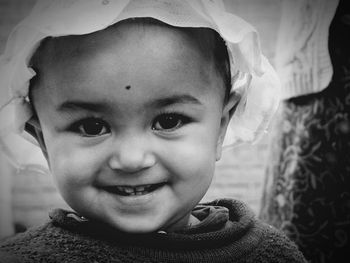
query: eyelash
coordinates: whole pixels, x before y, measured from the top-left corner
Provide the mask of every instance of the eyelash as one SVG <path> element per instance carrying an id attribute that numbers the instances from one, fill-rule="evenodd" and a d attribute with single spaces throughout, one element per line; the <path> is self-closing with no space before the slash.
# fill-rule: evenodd
<path id="1" fill-rule="evenodd" d="M 178 129 L 191 122 L 192 122 L 192 118 L 189 117 L 181 113 L 175 112 L 165 112 L 158 114 L 156 118 L 154 120 L 151 127 L 152 127 L 152 130 L 163 132 L 172 132 Z M 174 118 L 178 122 L 175 126 L 168 129 L 160 129 L 156 128 L 156 124 L 162 119 L 160 118 L 167 118 L 165 117 L 170 117 Z M 180 124 L 179 122 L 180 120 Z"/>
<path id="2" fill-rule="evenodd" d="M 90 117 L 88 117 L 80 120 L 74 123 L 69 127 L 69 131 L 71 131 L 80 135 L 84 137 L 95 137 L 104 135 L 110 133 L 111 131 L 110 127 L 107 122 L 100 118 Z M 83 125 L 87 125 L 88 124 L 96 124 L 101 125 L 101 129 L 98 133 L 94 134 L 90 133 L 90 135 L 86 130 L 87 127 L 84 128 Z M 95 127 L 91 127 L 89 128 L 93 128 Z"/>
<path id="3" fill-rule="evenodd" d="M 95 137 L 102 136 L 111 132 L 110 126 L 107 122 L 100 118 L 92 117 L 88 117 L 75 122 L 67 129 L 84 137 Z M 172 132 L 178 129 L 191 122 L 192 122 L 192 118 L 180 113 L 176 112 L 163 112 L 158 114 L 156 118 L 152 121 L 151 128 L 152 130 L 160 132 Z M 167 128 L 161 127 L 157 127 L 160 121 L 170 121 L 171 127 Z M 89 127 L 96 130 L 88 132 L 88 128 L 85 126 L 90 124 L 94 125 L 98 124 L 97 127 Z M 175 123 L 171 123 L 171 121 L 175 121 Z M 168 118 L 168 120 L 165 119 Z"/>

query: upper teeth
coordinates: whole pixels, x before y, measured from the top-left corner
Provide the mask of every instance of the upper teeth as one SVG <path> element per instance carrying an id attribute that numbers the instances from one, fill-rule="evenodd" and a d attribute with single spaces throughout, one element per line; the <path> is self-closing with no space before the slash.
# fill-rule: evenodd
<path id="1" fill-rule="evenodd" d="M 117 186 L 117 188 L 119 191 L 126 192 L 126 193 L 131 194 L 137 192 L 143 192 L 147 190 L 150 186 L 151 185 L 144 185 L 142 186 L 138 186 L 134 187 L 128 186 Z"/>
<path id="2" fill-rule="evenodd" d="M 138 186 L 133 189 L 136 189 L 134 190 L 138 192 L 141 191 L 141 192 L 145 191 L 146 188 L 149 188 L 149 186 Z"/>
<path id="3" fill-rule="evenodd" d="M 117 194 L 124 195 L 144 195 L 155 190 L 164 185 L 164 183 L 157 183 L 155 184 L 142 185 L 134 186 L 125 186 L 127 185 L 121 186 L 109 186 L 103 187 L 106 191 Z"/>

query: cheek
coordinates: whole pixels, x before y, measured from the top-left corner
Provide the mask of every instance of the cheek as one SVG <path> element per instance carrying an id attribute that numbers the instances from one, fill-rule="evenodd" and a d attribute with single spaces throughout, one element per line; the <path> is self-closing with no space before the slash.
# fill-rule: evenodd
<path id="1" fill-rule="evenodd" d="M 207 191 L 211 183 L 214 174 L 215 164 L 214 144 L 209 144 L 197 141 L 197 143 L 184 143 L 183 147 L 177 151 L 177 154 L 169 154 L 169 160 L 171 160 L 170 170 L 172 174 L 172 182 L 175 184 L 173 189 L 178 199 L 183 201 L 190 207 L 195 206 L 200 201 Z"/>
<path id="2" fill-rule="evenodd" d="M 100 169 L 103 162 L 102 155 L 93 150 L 89 149 L 81 148 L 72 146 L 72 144 L 56 143 L 48 146 L 48 152 L 50 164 L 50 168 L 55 180 L 59 187 L 64 187 L 83 186 L 91 184 L 94 180 Z"/>
<path id="3" fill-rule="evenodd" d="M 214 171 L 216 159 L 216 146 L 218 130 L 214 128 L 213 129 L 203 128 L 204 129 L 199 128 L 184 140 L 180 142 L 172 143 L 166 147 L 164 147 L 163 156 L 167 156 L 166 161 L 171 170 L 172 173 L 177 175 L 176 178 L 180 178 L 185 181 L 196 180 L 200 180 L 204 183 L 212 178 Z M 208 178 L 208 180 L 204 179 Z"/>
<path id="4" fill-rule="evenodd" d="M 215 162 L 215 157 L 214 150 L 215 148 L 213 143 L 209 144 L 207 140 L 207 142 L 202 141 L 202 142 L 198 141 L 198 143 L 187 144 L 183 147 L 181 152 L 182 158 L 181 157 L 183 166 L 186 166 L 187 170 L 192 173 L 198 173 L 212 166 Z"/>

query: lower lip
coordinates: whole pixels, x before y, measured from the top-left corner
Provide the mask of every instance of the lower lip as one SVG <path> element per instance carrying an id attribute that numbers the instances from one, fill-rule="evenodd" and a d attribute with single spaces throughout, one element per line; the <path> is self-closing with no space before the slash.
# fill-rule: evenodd
<path id="1" fill-rule="evenodd" d="M 153 201 L 157 195 L 159 195 L 166 185 L 163 185 L 153 191 L 143 195 L 131 195 L 125 196 L 117 194 L 110 192 L 106 192 L 112 196 L 117 199 L 117 201 L 123 205 L 128 206 L 144 206 L 144 205 Z"/>

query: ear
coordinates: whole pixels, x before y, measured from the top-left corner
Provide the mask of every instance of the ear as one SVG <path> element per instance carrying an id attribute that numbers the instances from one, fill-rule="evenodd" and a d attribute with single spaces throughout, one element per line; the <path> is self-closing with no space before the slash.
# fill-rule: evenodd
<path id="1" fill-rule="evenodd" d="M 216 161 L 220 161 L 222 153 L 222 148 L 229 122 L 234 113 L 239 102 L 241 98 L 241 96 L 237 93 L 229 93 L 229 97 L 224 105 L 221 119 L 220 124 L 220 129 L 217 143 L 216 148 Z"/>
<path id="2" fill-rule="evenodd" d="M 48 156 L 46 146 L 45 144 L 41 126 L 39 120 L 37 116 L 33 116 L 25 125 L 25 131 L 35 138 L 39 145 L 47 161 L 48 161 Z"/>

